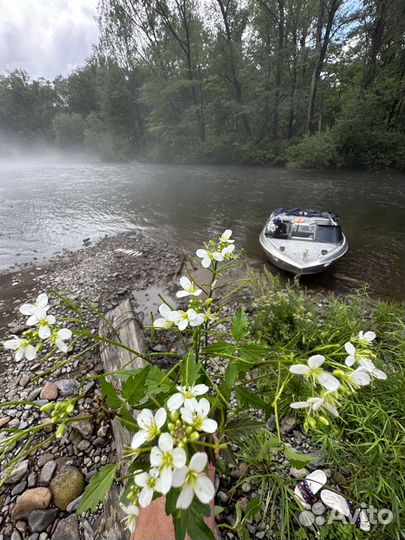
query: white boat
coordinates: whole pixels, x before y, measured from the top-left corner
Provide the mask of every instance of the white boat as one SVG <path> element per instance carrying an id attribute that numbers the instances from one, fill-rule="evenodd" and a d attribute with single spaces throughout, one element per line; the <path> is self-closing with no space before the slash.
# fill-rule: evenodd
<path id="1" fill-rule="evenodd" d="M 324 271 L 332 264 L 346 253 L 348 249 L 348 244 L 346 238 L 341 229 L 338 216 L 329 212 L 321 212 L 312 210 L 290 209 L 281 208 L 274 211 L 269 218 L 260 235 L 260 243 L 270 261 L 280 268 L 294 274 L 312 274 Z"/>

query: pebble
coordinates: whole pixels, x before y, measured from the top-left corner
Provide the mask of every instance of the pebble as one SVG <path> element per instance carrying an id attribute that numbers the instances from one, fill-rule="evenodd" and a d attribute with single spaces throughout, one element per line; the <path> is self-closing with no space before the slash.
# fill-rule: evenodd
<path id="1" fill-rule="evenodd" d="M 73 430 L 77 431 L 84 439 L 86 439 L 90 438 L 93 432 L 94 426 L 91 422 L 84 420 L 80 421 L 73 424 Z"/>
<path id="2" fill-rule="evenodd" d="M 38 459 L 37 464 L 39 468 L 41 468 L 47 463 L 53 460 L 54 460 L 54 455 L 51 453 L 44 453 L 46 454 L 42 454 Z"/>
<path id="3" fill-rule="evenodd" d="M 28 519 L 28 523 L 32 532 L 40 532 L 45 531 L 50 524 L 54 522 L 56 518 L 58 513 L 58 509 L 49 509 L 47 510 L 35 510 L 29 515 Z"/>
<path id="4" fill-rule="evenodd" d="M 79 529 L 77 516 L 75 514 L 71 514 L 71 515 L 64 519 L 60 520 L 52 536 L 52 540 L 77 540 L 80 538 L 79 533 Z"/>
<path id="5" fill-rule="evenodd" d="M 0 417 L 0 428 L 2 428 L 8 424 L 10 422 L 11 418 L 12 417 L 6 416 L 2 416 L 4 417 Z"/>
<path id="6" fill-rule="evenodd" d="M 46 509 L 50 504 L 52 497 L 51 491 L 45 487 L 39 487 L 37 488 L 29 489 L 22 494 L 17 500 L 16 504 L 13 509 L 11 515 L 11 520 L 16 521 L 22 519 L 27 518 L 33 510 L 42 509 Z"/>
<path id="7" fill-rule="evenodd" d="M 66 509 L 67 512 L 71 513 L 76 511 L 82 499 L 82 495 L 81 495 L 69 503 Z"/>
<path id="8" fill-rule="evenodd" d="M 250 483 L 248 482 L 244 482 L 241 487 L 242 491 L 245 493 L 249 493 L 252 489 L 252 487 Z"/>
<path id="9" fill-rule="evenodd" d="M 18 530 L 16 529 L 12 532 L 11 537 L 11 539 L 9 540 L 21 540 L 21 536 Z"/>
<path id="10" fill-rule="evenodd" d="M 243 476 L 248 472 L 248 466 L 246 463 L 242 462 L 240 464 L 239 462 L 238 468 L 232 470 L 230 474 L 231 478 L 235 479 L 239 479 Z"/>
<path id="11" fill-rule="evenodd" d="M 30 382 L 31 378 L 31 376 L 27 373 L 23 373 L 21 377 L 19 383 L 20 386 L 25 387 Z"/>
<path id="12" fill-rule="evenodd" d="M 20 462 L 13 468 L 12 472 L 8 478 L 5 483 L 8 484 L 13 484 L 17 482 L 23 478 L 28 472 L 29 466 L 29 462 L 28 460 L 24 460 Z"/>
<path id="13" fill-rule="evenodd" d="M 43 485 L 48 485 L 55 471 L 56 467 L 56 462 L 52 460 L 46 463 L 43 467 L 40 474 L 39 479 L 39 483 Z"/>
<path id="14" fill-rule="evenodd" d="M 81 495 L 84 490 L 84 476 L 76 467 L 70 466 L 65 466 L 55 476 L 50 485 L 53 496 L 53 502 L 60 510 L 66 510 L 68 504 Z"/>
<path id="15" fill-rule="evenodd" d="M 35 472 L 31 472 L 28 477 L 27 480 L 27 484 L 28 488 L 30 488 L 35 487 L 37 480 L 37 476 Z"/>
<path id="16" fill-rule="evenodd" d="M 40 399 L 48 400 L 48 401 L 52 400 L 56 400 L 58 396 L 58 388 L 55 383 L 50 382 L 46 382 L 43 386 L 40 392 Z"/>
<path id="17" fill-rule="evenodd" d="M 21 494 L 26 488 L 27 486 L 27 481 L 23 481 L 15 485 L 11 492 L 12 497 L 13 496 Z"/>
<path id="18" fill-rule="evenodd" d="M 62 396 L 69 396 L 73 394 L 77 391 L 80 386 L 79 382 L 73 379 L 62 379 L 57 381 L 56 380 L 55 384 L 57 387 Z"/>
<path id="19" fill-rule="evenodd" d="M 309 470 L 305 468 L 298 469 L 293 467 L 291 467 L 289 472 L 292 477 L 299 479 L 305 478 L 309 473 Z"/>
<path id="20" fill-rule="evenodd" d="M 280 429 L 281 427 L 281 432 L 285 434 L 290 432 L 295 428 L 297 424 L 297 420 L 295 416 L 291 415 L 287 415 L 282 419 Z"/>

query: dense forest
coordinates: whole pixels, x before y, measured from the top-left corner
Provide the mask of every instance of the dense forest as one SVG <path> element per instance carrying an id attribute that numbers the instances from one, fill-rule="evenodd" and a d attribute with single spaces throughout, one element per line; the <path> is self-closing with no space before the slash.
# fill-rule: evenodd
<path id="1" fill-rule="evenodd" d="M 1 153 L 8 154 L 12 145 L 50 145 L 69 150 L 89 149 L 109 160 L 227 161 L 281 164 L 298 167 L 352 166 L 405 168 L 405 3 L 400 0 L 102 0 L 99 4 L 100 41 L 85 65 L 68 76 L 49 81 L 43 79 L 33 80 L 24 72 L 18 71 L 0 76 L 0 123 Z"/>

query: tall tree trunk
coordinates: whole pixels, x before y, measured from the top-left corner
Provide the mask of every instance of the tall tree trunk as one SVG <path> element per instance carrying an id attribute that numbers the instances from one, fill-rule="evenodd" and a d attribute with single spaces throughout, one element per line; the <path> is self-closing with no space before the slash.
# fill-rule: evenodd
<path id="1" fill-rule="evenodd" d="M 282 72 L 282 63 L 284 52 L 284 26 L 285 22 L 284 7 L 284 0 L 278 0 L 277 4 L 278 8 L 277 37 L 277 51 L 276 60 L 275 83 L 274 105 L 272 129 L 272 136 L 274 140 L 278 138 L 280 95 Z"/>
<path id="2" fill-rule="evenodd" d="M 336 13 L 340 6 L 343 0 L 330 0 L 330 3 L 326 0 L 320 0 L 316 32 L 315 62 L 312 74 L 307 114 L 306 132 L 311 134 L 312 128 L 312 119 L 315 107 L 315 100 L 320 77 L 323 67 L 330 39 L 331 32 L 334 22 Z M 325 23 L 325 11 L 327 11 L 326 24 Z"/>
<path id="3" fill-rule="evenodd" d="M 367 63 L 365 67 L 363 82 L 363 88 L 366 89 L 370 87 L 374 82 L 376 73 L 377 57 L 381 49 L 383 42 L 388 6 L 388 4 L 391 4 L 390 0 L 376 0 L 376 9 L 375 18 L 370 33 L 370 37 L 371 43 Z"/>

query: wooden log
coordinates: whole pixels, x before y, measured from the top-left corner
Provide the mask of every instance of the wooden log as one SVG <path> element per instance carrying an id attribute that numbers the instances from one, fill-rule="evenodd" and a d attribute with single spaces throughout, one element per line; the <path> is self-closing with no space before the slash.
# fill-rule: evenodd
<path id="1" fill-rule="evenodd" d="M 106 319 L 113 325 L 116 334 L 105 321 L 101 321 L 99 330 L 101 335 L 115 341 L 119 341 L 126 346 L 142 354 L 146 351 L 146 345 L 142 325 L 134 311 L 129 300 L 125 300 L 106 314 Z M 119 505 L 122 489 L 115 485 L 110 492 L 104 505 L 104 513 L 101 523 L 100 537 L 112 540 L 126 540 L 130 538 L 130 534 L 121 521 L 124 515 Z M 103 368 L 106 373 L 122 368 L 129 369 L 137 369 L 145 366 L 144 360 L 119 347 L 102 344 L 101 349 L 101 360 Z M 111 423 L 116 447 L 117 460 L 121 459 L 124 448 L 130 444 L 131 438 L 130 432 L 122 426 L 120 422 L 114 419 Z M 121 380 L 115 377 L 109 377 L 110 381 L 117 390 L 121 389 Z"/>

